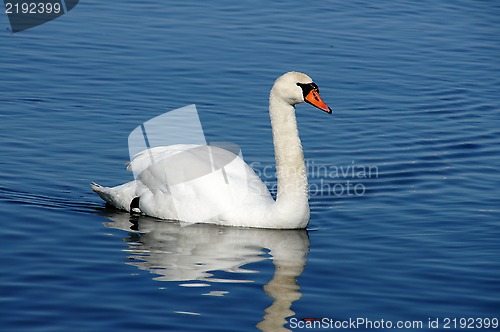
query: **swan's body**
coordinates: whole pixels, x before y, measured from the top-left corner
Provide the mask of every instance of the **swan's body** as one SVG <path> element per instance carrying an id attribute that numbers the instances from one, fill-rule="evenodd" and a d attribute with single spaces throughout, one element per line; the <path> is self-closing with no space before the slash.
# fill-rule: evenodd
<path id="1" fill-rule="evenodd" d="M 295 105 L 305 101 L 329 113 L 331 109 L 320 99 L 317 87 L 307 75 L 291 71 L 277 79 L 271 90 L 269 108 L 272 126 L 278 182 L 278 190 L 276 202 L 272 197 L 266 186 L 250 167 L 239 157 L 227 150 L 212 146 L 176 145 L 152 148 L 137 154 L 127 168 L 140 175 L 135 180 L 113 188 L 92 184 L 92 189 L 110 205 L 129 211 L 135 208 L 144 214 L 161 219 L 178 220 L 193 223 L 201 222 L 232 226 L 287 229 L 296 229 L 305 228 L 309 222 L 308 187 L 306 168 L 295 116 Z M 209 171 L 200 174 L 200 169 Z"/>

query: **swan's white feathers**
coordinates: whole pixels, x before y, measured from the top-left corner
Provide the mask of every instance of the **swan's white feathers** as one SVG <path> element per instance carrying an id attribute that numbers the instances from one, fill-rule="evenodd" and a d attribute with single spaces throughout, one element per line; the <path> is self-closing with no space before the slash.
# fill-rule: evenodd
<path id="1" fill-rule="evenodd" d="M 236 210 L 249 206 L 270 205 L 274 202 L 267 187 L 251 168 L 240 157 L 229 151 L 215 146 L 206 146 L 186 144 L 151 148 L 138 153 L 128 166 L 128 170 L 134 171 L 137 176 L 136 180 L 117 187 L 109 188 L 92 183 L 92 188 L 107 203 L 120 209 L 130 211 L 130 203 L 134 197 L 140 197 L 140 210 L 147 215 L 163 219 L 170 219 L 191 222 L 206 222 L 225 219 L 229 225 L 226 215 L 237 214 Z M 211 152 L 207 159 L 207 151 Z"/>
<path id="2" fill-rule="evenodd" d="M 121 185 L 111 188 L 98 185 L 100 184 L 92 183 L 91 186 L 92 190 L 98 194 L 104 201 L 110 205 L 123 210 L 130 211 L 130 204 L 133 198 L 136 197 L 137 192 L 141 192 L 140 188 L 144 186 L 136 181 L 132 181 Z"/>
<path id="3" fill-rule="evenodd" d="M 139 152 L 127 166 L 127 169 L 134 172 L 135 180 L 117 187 L 109 188 L 92 183 L 91 187 L 107 203 L 121 209 L 130 210 L 130 204 L 135 197 L 139 197 L 139 207 L 142 213 L 162 219 L 173 219 L 190 223 L 201 222 L 235 226 L 290 229 L 295 228 L 305 228 L 309 221 L 308 186 L 304 158 L 296 121 L 294 104 L 304 103 L 303 88 L 296 83 L 312 83 L 312 79 L 303 73 L 289 72 L 278 78 L 271 89 L 269 110 L 272 125 L 278 180 L 278 190 L 276 202 L 271 196 L 267 187 L 251 168 L 240 157 L 221 147 L 184 144 L 156 147 Z"/>

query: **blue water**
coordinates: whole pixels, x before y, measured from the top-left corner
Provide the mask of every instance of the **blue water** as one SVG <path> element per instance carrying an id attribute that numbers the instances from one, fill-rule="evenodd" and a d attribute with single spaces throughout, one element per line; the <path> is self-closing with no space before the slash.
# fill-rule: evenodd
<path id="1" fill-rule="evenodd" d="M 328 318 L 339 322 L 360 317 L 376 321 L 423 321 L 425 331 L 430 318 L 443 330 L 446 318 L 500 318 L 500 6 L 495 1 L 345 2 L 281 2 L 255 1 L 244 5 L 226 1 L 172 3 L 163 1 L 109 2 L 83 1 L 63 17 L 27 31 L 11 34 L 6 14 L 0 14 L 0 178 L 1 245 L 0 324 L 2 331 L 261 331 L 300 330 L 292 323 L 304 318 Z M 302 70 L 314 78 L 325 101 L 335 110 L 332 117 L 307 105 L 298 106 L 298 120 L 309 171 L 311 220 L 308 231 L 276 231 L 197 226 L 184 227 L 143 217 L 131 224 L 128 215 L 108 208 L 88 189 L 91 181 L 114 186 L 132 178 L 123 165 L 128 159 L 127 137 L 136 126 L 160 114 L 193 103 L 197 105 L 208 142 L 228 141 L 240 145 L 245 159 L 261 173 L 274 164 L 267 107 L 269 89 L 276 77 L 289 70 Z M 264 177 L 271 189 L 276 182 L 272 176 Z"/>

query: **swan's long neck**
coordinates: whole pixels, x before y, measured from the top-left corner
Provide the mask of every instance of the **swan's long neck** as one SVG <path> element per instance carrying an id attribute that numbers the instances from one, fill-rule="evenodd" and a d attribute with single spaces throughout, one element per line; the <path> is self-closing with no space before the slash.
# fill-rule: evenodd
<path id="1" fill-rule="evenodd" d="M 271 90 L 270 99 L 270 112 L 276 163 L 278 186 L 276 204 L 279 215 L 286 215 L 288 218 L 308 220 L 303 222 L 308 222 L 309 218 L 308 191 L 308 186 L 305 162 L 301 142 L 299 137 L 295 112 L 295 107 L 276 95 Z"/>

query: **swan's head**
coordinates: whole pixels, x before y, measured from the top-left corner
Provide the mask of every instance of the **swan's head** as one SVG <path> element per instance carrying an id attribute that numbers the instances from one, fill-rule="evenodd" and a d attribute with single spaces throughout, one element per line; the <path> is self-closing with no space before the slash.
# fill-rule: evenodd
<path id="1" fill-rule="evenodd" d="M 321 98 L 319 94 L 319 88 L 308 75 L 298 72 L 289 72 L 277 78 L 270 93 L 292 105 L 306 102 L 330 114 L 333 113 L 331 109 Z"/>

